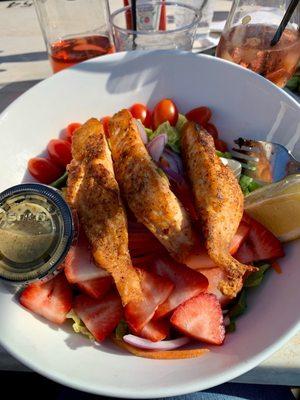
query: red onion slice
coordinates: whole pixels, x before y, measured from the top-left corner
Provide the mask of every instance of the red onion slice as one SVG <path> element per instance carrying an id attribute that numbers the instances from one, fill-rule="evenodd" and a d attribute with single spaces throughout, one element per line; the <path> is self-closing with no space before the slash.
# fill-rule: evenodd
<path id="1" fill-rule="evenodd" d="M 129 344 L 141 349 L 154 350 L 158 350 L 162 351 L 173 350 L 178 348 L 190 342 L 190 339 L 186 337 L 183 337 L 176 339 L 165 341 L 153 342 L 131 334 L 128 334 L 123 337 L 124 341 Z"/>
<path id="2" fill-rule="evenodd" d="M 154 161 L 158 162 L 162 154 L 167 143 L 168 138 L 166 134 L 161 134 L 150 140 L 152 141 L 147 144 L 147 149 L 149 153 Z"/>
<path id="3" fill-rule="evenodd" d="M 148 142 L 148 138 L 144 127 L 140 120 L 135 119 L 135 122 L 137 126 L 140 136 L 144 144 L 147 144 Z"/>
<path id="4" fill-rule="evenodd" d="M 198 218 L 194 206 L 193 200 L 193 196 L 190 188 L 185 178 L 169 168 L 162 168 L 168 177 L 170 182 L 171 189 L 181 202 L 183 206 L 188 212 L 193 220 L 197 222 Z"/>
<path id="5" fill-rule="evenodd" d="M 187 185 L 187 183 L 183 176 L 177 173 L 177 172 L 170 168 L 163 168 L 164 171 L 170 180 L 179 185 Z"/>
<path id="6" fill-rule="evenodd" d="M 167 147 L 166 147 L 161 157 L 161 166 L 162 168 L 166 167 L 166 163 L 168 164 L 168 168 L 181 175 L 183 175 L 183 164 L 180 156 L 171 150 Z"/>

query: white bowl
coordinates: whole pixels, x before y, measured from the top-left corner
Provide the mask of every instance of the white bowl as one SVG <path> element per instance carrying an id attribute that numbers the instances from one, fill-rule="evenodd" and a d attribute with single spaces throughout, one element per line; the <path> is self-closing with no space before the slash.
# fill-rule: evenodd
<path id="1" fill-rule="evenodd" d="M 300 154 L 300 107 L 292 98 L 260 76 L 220 59 L 188 53 L 165 52 L 145 53 L 132 52 L 112 55 L 89 61 L 62 72 L 39 84 L 18 99 L 0 117 L 0 158 L 1 176 L 0 191 L 23 180 L 28 159 L 41 153 L 50 139 L 57 136 L 62 128 L 72 121 L 82 122 L 92 116 L 99 117 L 115 112 L 136 102 L 145 102 L 152 106 L 161 98 L 170 97 L 175 100 L 180 110 L 184 112 L 198 105 L 209 105 L 213 111 L 213 119 L 223 138 L 229 142 L 240 136 L 273 140 L 288 146 Z M 253 292 L 249 299 L 249 308 L 246 314 L 238 320 L 236 333 L 228 335 L 223 346 L 211 348 L 211 352 L 199 359 L 166 361 L 158 361 L 138 358 L 121 351 L 109 343 L 96 346 L 83 337 L 72 333 L 70 329 L 59 328 L 31 314 L 20 306 L 11 293 L 4 285 L 0 285 L 0 343 L 15 357 L 34 370 L 60 383 L 85 391 L 104 395 L 129 398 L 151 398 L 183 394 L 205 389 L 220 384 L 248 371 L 268 357 L 297 332 L 300 326 L 299 260 L 300 256 L 299 242 L 295 242 L 286 247 L 287 255 L 281 262 L 283 274 L 270 273 L 262 286 Z"/>

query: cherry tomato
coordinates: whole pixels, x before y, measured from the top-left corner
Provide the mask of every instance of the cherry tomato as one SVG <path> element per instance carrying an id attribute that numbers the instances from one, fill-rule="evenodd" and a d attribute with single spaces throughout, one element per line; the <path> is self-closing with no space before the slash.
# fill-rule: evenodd
<path id="1" fill-rule="evenodd" d="M 109 131 L 109 122 L 111 118 L 110 116 L 106 116 L 102 118 L 101 117 L 100 121 L 103 125 L 104 131 L 107 138 L 110 136 Z"/>
<path id="2" fill-rule="evenodd" d="M 186 118 L 190 121 L 192 121 L 202 126 L 207 123 L 210 119 L 212 114 L 210 109 L 207 107 L 198 107 L 190 111 L 186 114 Z"/>
<path id="3" fill-rule="evenodd" d="M 203 126 L 207 131 L 214 139 L 218 139 L 218 131 L 214 124 L 207 122 L 209 123 L 205 123 Z"/>
<path id="4" fill-rule="evenodd" d="M 142 104 L 137 103 L 132 106 L 131 106 L 129 110 L 134 118 L 139 119 L 145 127 L 150 128 L 151 128 L 151 113 L 149 109 L 143 104 Z"/>
<path id="5" fill-rule="evenodd" d="M 52 183 L 56 180 L 61 176 L 62 172 L 61 168 L 56 165 L 50 160 L 45 158 L 36 157 L 31 159 L 28 162 L 28 169 L 31 175 L 40 182 L 46 184 Z"/>
<path id="6" fill-rule="evenodd" d="M 66 129 L 66 140 L 72 142 L 72 137 L 74 133 L 78 128 L 82 126 L 82 124 L 80 123 L 74 122 L 69 124 Z"/>
<path id="7" fill-rule="evenodd" d="M 56 165 L 60 166 L 65 167 L 70 163 L 72 158 L 71 151 L 71 145 L 69 141 L 58 139 L 53 139 L 48 143 L 47 150 L 50 158 Z"/>
<path id="8" fill-rule="evenodd" d="M 216 151 L 217 150 L 222 152 L 226 152 L 228 149 L 227 145 L 223 140 L 219 139 L 214 139 Z"/>
<path id="9" fill-rule="evenodd" d="M 177 122 L 178 118 L 178 111 L 176 106 L 174 102 L 170 99 L 164 99 L 157 103 L 153 111 L 152 120 L 152 125 L 154 130 L 158 128 L 158 126 L 164 122 L 169 121 L 169 123 L 173 126 L 175 126 Z"/>

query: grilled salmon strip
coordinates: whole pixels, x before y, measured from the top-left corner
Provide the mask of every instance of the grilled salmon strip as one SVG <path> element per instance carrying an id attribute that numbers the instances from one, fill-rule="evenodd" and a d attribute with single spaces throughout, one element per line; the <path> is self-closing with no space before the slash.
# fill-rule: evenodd
<path id="1" fill-rule="evenodd" d="M 216 152 L 212 136 L 193 122 L 187 122 L 182 131 L 181 144 L 181 149 L 189 178 L 192 185 L 197 213 L 199 218 L 202 223 L 203 235 L 205 239 L 205 245 L 209 256 L 216 266 L 223 268 L 226 271 L 227 279 L 220 282 L 220 288 L 223 294 L 233 299 L 242 287 L 242 277 L 246 272 L 255 270 L 254 267 L 245 265 L 239 262 L 230 255 L 229 250 L 230 244 L 242 218 L 244 206 L 244 197 L 239 185 L 231 170 L 222 163 Z"/>
<path id="2" fill-rule="evenodd" d="M 124 305 L 131 301 L 139 300 L 142 296 L 139 278 L 135 270 L 132 266 L 128 248 L 128 241 L 127 220 L 125 211 L 120 197 L 119 188 L 114 176 L 111 156 L 102 125 L 97 119 L 90 119 L 74 133 L 72 144 L 72 161 L 68 167 L 67 201 L 77 212 L 91 247 L 95 263 L 106 270 L 112 275 Z"/>
<path id="3" fill-rule="evenodd" d="M 121 189 L 121 192 L 138 221 L 144 224 L 157 238 L 168 251 L 172 257 L 181 262 L 191 253 L 196 243 L 196 237 L 192 230 L 191 223 L 189 217 L 184 209 L 169 187 L 169 181 L 162 171 L 155 165 L 150 156 L 142 141 L 135 121 L 127 110 L 123 110 L 113 116 L 110 122 L 110 143 L 116 177 Z"/>

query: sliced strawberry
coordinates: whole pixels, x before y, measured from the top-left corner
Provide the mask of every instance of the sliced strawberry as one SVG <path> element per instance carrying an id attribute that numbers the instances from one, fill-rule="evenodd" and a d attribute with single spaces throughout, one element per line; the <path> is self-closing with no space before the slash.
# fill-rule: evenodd
<path id="1" fill-rule="evenodd" d="M 267 260 L 271 260 L 279 258 L 284 256 L 284 251 L 281 242 L 269 231 L 260 223 L 247 215 L 244 215 L 244 221 L 250 225 L 250 231 L 246 239 L 239 249 L 235 255 L 235 258 L 241 262 L 246 263 L 251 263 L 255 261 Z"/>
<path id="2" fill-rule="evenodd" d="M 158 240 L 149 232 L 132 232 L 130 233 L 129 234 L 129 242 L 128 246 L 131 254 L 132 253 L 137 254 L 141 254 L 150 253 L 162 250 L 162 246 Z"/>
<path id="3" fill-rule="evenodd" d="M 254 246 L 250 240 L 246 240 L 248 241 L 245 241 L 238 251 L 238 252 L 234 254 L 234 258 L 235 258 L 239 261 L 246 264 L 249 263 L 256 261 L 257 257 L 258 258 L 255 252 Z"/>
<path id="4" fill-rule="evenodd" d="M 108 293 L 112 286 L 113 282 L 112 278 L 109 276 L 107 277 L 99 278 L 86 281 L 83 282 L 79 282 L 77 285 L 82 292 L 96 299 L 98 299 L 102 298 Z"/>
<path id="5" fill-rule="evenodd" d="M 225 336 L 225 332 L 223 320 L 222 310 L 219 302 L 214 294 L 202 293 L 197 296 L 188 300 L 177 308 L 174 312 L 170 320 L 173 325 L 179 330 L 185 334 L 204 342 L 212 344 L 219 345 L 223 343 Z"/>
<path id="6" fill-rule="evenodd" d="M 95 265 L 93 261 L 91 252 L 89 248 L 88 242 L 86 236 L 81 232 L 79 236 L 78 241 L 76 245 L 72 246 L 65 260 L 65 274 L 67 278 L 70 283 L 76 283 L 83 282 L 89 280 L 98 278 L 107 277 L 108 273 L 103 269 Z"/>
<path id="7" fill-rule="evenodd" d="M 125 308 L 125 312 L 126 320 L 130 326 L 135 331 L 140 331 L 152 318 L 158 306 L 164 302 L 168 298 L 174 287 L 174 284 L 169 280 L 139 268 L 136 268 L 140 281 L 144 297 L 141 301 L 133 301 L 127 304 Z"/>
<path id="8" fill-rule="evenodd" d="M 141 267 L 147 269 L 152 265 L 156 258 L 156 254 L 154 253 L 150 254 L 148 254 L 144 256 L 134 257 L 132 257 L 132 262 L 133 266 L 137 267 Z"/>
<path id="9" fill-rule="evenodd" d="M 75 298 L 74 307 L 75 312 L 84 323 L 93 336 L 100 342 L 102 341 L 113 332 L 123 315 L 122 304 L 119 295 L 115 293 L 111 293 L 99 300 L 93 299 L 85 295 L 80 295 Z"/>
<path id="10" fill-rule="evenodd" d="M 211 260 L 204 246 L 205 245 L 200 245 L 197 249 L 194 254 L 192 254 L 185 260 L 185 264 L 190 268 L 192 269 L 199 270 L 202 268 L 211 268 L 216 267 L 215 263 Z"/>
<path id="11" fill-rule="evenodd" d="M 129 232 L 129 250 L 134 266 L 144 267 L 148 268 L 152 261 L 155 256 L 160 255 L 166 254 L 166 250 L 150 231 L 146 230 L 141 231 L 133 231 Z M 139 259 L 142 260 L 140 264 L 138 263 Z M 151 258 L 151 260 L 148 259 Z"/>
<path id="12" fill-rule="evenodd" d="M 184 262 L 187 266 L 193 269 L 199 270 L 203 268 L 205 269 L 212 268 L 216 267 L 215 263 L 211 260 L 204 245 L 201 245 L 197 247 L 195 254 L 190 255 L 188 259 Z M 250 225 L 246 221 L 242 220 L 234 237 L 231 243 L 229 251 L 230 251 L 230 254 L 235 254 L 239 248 L 246 239 L 250 231 Z"/>
<path id="13" fill-rule="evenodd" d="M 67 313 L 69 312 L 72 307 L 72 291 L 70 286 L 64 275 L 62 273 L 45 283 L 34 283 L 27 286 L 23 291 L 20 297 L 20 303 L 29 310 L 57 324 L 61 324 L 65 321 Z"/>
<path id="14" fill-rule="evenodd" d="M 140 331 L 136 332 L 133 333 L 139 336 L 152 341 L 155 342 L 163 340 L 169 335 L 169 328 L 170 326 L 169 321 L 161 319 L 162 320 L 156 321 L 152 321 L 154 320 L 149 321 Z"/>
<path id="15" fill-rule="evenodd" d="M 207 289 L 206 292 L 209 293 L 214 294 L 217 298 L 222 306 L 224 306 L 229 303 L 231 299 L 223 294 L 219 289 L 219 285 L 220 281 L 226 279 L 226 275 L 223 269 L 216 267 L 215 268 L 201 269 L 200 272 L 204 275 L 205 275 L 208 280 L 209 284 Z"/>
<path id="16" fill-rule="evenodd" d="M 168 278 L 175 285 L 174 289 L 166 301 L 159 306 L 155 313 L 154 318 L 157 319 L 166 315 L 180 305 L 180 304 L 206 290 L 208 286 L 208 281 L 202 274 L 191 269 L 182 264 L 178 263 L 170 258 L 162 258 L 155 261 L 153 265 L 153 271 L 157 274 L 165 278 Z"/>
<path id="17" fill-rule="evenodd" d="M 230 254 L 235 254 L 238 250 L 239 248 L 246 239 L 250 231 L 250 225 L 243 220 L 242 220 L 234 237 L 231 243 L 230 250 Z"/>

